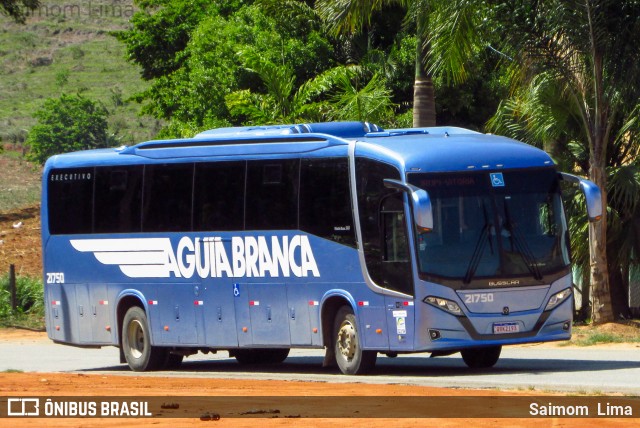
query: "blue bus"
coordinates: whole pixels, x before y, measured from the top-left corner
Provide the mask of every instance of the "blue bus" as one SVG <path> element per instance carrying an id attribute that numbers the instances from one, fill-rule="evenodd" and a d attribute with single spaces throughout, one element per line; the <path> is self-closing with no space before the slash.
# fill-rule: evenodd
<path id="1" fill-rule="evenodd" d="M 469 368 L 493 367 L 505 345 L 570 339 L 573 313 L 571 265 L 568 229 L 561 197 L 561 181 L 578 184 L 585 195 L 589 219 L 596 222 L 602 213 L 599 188 L 589 181 L 558 171 L 546 152 L 514 140 L 453 127 L 385 130 L 367 122 L 335 122 L 214 129 L 186 139 L 148 141 L 133 146 L 71 153 L 51 157 L 44 167 L 42 193 L 42 234 L 47 332 L 53 342 L 82 347 L 119 346 L 121 361 L 135 371 L 177 368 L 185 356 L 201 352 L 227 351 L 241 363 L 277 363 L 286 359 L 291 348 L 326 348 L 325 364 L 337 365 L 344 374 L 363 374 L 374 367 L 378 353 L 393 357 L 405 353 L 428 352 L 437 357 L 459 352 Z"/>

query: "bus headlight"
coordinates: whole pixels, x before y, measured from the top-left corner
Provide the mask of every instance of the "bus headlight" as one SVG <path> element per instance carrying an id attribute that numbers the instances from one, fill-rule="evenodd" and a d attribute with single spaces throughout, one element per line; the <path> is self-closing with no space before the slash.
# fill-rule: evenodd
<path id="1" fill-rule="evenodd" d="M 570 296 L 571 296 L 572 292 L 571 288 L 567 288 L 555 294 L 550 298 L 545 310 L 546 311 L 550 310 L 554 308 L 563 302 Z"/>
<path id="2" fill-rule="evenodd" d="M 422 301 L 457 316 L 463 315 L 462 310 L 456 302 L 446 299 L 432 296 L 428 296 Z"/>

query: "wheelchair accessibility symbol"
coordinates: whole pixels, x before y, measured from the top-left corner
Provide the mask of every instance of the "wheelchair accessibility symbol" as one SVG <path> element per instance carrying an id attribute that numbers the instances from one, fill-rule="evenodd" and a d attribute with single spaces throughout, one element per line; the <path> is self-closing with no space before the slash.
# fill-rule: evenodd
<path id="1" fill-rule="evenodd" d="M 504 187 L 505 185 L 504 179 L 502 173 L 491 173 L 490 176 L 491 182 L 493 187 Z"/>
<path id="2" fill-rule="evenodd" d="M 233 294 L 235 297 L 239 297 L 240 293 L 239 286 L 239 284 L 234 284 L 233 289 Z"/>

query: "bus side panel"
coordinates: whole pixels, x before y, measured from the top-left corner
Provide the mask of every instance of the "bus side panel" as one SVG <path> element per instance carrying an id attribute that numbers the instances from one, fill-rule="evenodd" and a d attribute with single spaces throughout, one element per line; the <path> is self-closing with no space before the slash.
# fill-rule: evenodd
<path id="1" fill-rule="evenodd" d="M 289 283 L 287 286 L 287 296 L 289 325 L 292 345 L 297 345 L 308 346 L 312 344 L 312 334 L 309 308 L 313 306 L 315 300 L 309 300 L 312 295 L 311 287 L 307 284 L 293 284 Z"/>
<path id="2" fill-rule="evenodd" d="M 234 304 L 236 327 L 239 347 L 248 347 L 252 345 L 251 323 L 250 325 L 251 316 L 249 309 L 249 300 L 248 285 L 244 283 L 234 283 Z"/>
<path id="3" fill-rule="evenodd" d="M 169 283 L 144 284 L 146 285 L 140 287 L 149 303 L 149 315 L 154 344 L 168 346 L 193 345 L 199 344 L 195 317 L 194 284 L 186 283 L 175 284 Z"/>
<path id="4" fill-rule="evenodd" d="M 209 279 L 205 279 L 200 287 L 200 293 L 196 298 L 198 303 L 195 308 L 195 315 L 198 328 L 198 333 L 199 343 L 215 348 L 238 347 L 238 339 L 235 314 L 233 290 L 233 283 L 229 282 L 222 284 L 214 284 L 214 280 Z"/>
<path id="5" fill-rule="evenodd" d="M 76 284 L 63 284 L 59 286 L 61 290 L 60 297 L 60 304 L 59 306 L 62 322 L 53 327 L 58 330 L 56 336 L 60 337 L 61 341 L 69 343 L 78 344 L 82 343 L 78 329 L 79 328 L 78 319 L 78 308 L 76 298 Z"/>
<path id="6" fill-rule="evenodd" d="M 312 298 L 307 302 L 308 306 L 308 314 L 310 322 L 311 336 L 311 342 L 312 346 L 316 347 L 320 347 L 324 346 L 322 334 L 322 321 L 320 315 L 320 292 L 315 294 L 314 298 L 314 292 L 306 297 Z M 304 296 L 302 296 L 302 304 L 304 304 Z M 325 288 L 323 286 L 322 290 L 323 292 Z M 310 300 L 315 298 L 316 300 Z"/>
<path id="7" fill-rule="evenodd" d="M 115 325 L 111 319 L 111 302 L 108 296 L 107 286 L 103 284 L 94 284 L 89 287 L 89 294 L 92 322 L 92 329 L 93 333 L 92 340 L 94 343 L 105 344 L 113 344 L 115 339 L 113 325 Z"/>
<path id="8" fill-rule="evenodd" d="M 246 284 L 249 294 L 249 309 L 252 341 L 253 345 L 284 345 L 289 346 L 291 342 L 288 319 L 287 298 L 286 288 L 285 284 Z"/>
<path id="9" fill-rule="evenodd" d="M 74 317 L 75 321 L 75 329 L 78 335 L 78 342 L 81 344 L 88 344 L 93 343 L 93 317 L 89 297 L 89 286 L 86 284 L 77 284 L 75 287 L 75 310 L 76 316 Z"/>
<path id="10" fill-rule="evenodd" d="M 68 342 L 70 339 L 70 324 L 67 294 L 64 285 L 56 284 L 45 284 L 45 304 L 48 311 L 46 320 L 47 326 L 48 337 L 55 341 Z"/>
<path id="11" fill-rule="evenodd" d="M 384 297 L 383 295 L 365 294 L 359 298 L 357 296 L 363 293 L 358 289 L 358 293 L 353 296 L 356 297 L 358 318 L 361 335 L 363 342 L 363 348 L 375 350 L 385 351 L 389 349 L 389 335 L 387 331 L 386 311 Z M 368 300 L 359 300 L 364 298 Z"/>
<path id="12" fill-rule="evenodd" d="M 386 296 L 387 317 L 389 344 L 389 349 L 393 351 L 412 351 L 414 347 L 415 325 L 415 308 L 413 300 L 407 300 L 396 297 Z"/>

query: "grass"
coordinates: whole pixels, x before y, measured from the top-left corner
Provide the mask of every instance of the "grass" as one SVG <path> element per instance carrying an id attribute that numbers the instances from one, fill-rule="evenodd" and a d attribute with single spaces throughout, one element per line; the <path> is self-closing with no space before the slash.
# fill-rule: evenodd
<path id="1" fill-rule="evenodd" d="M 631 337 L 623 336 L 618 334 L 607 332 L 602 332 L 594 331 L 590 332 L 583 337 L 578 338 L 571 342 L 571 344 L 579 346 L 591 346 L 600 344 L 623 343 L 640 343 L 640 337 Z"/>
<path id="2" fill-rule="evenodd" d="M 73 2 L 58 0 L 43 0 L 40 9 L 22 26 L 0 14 L 0 73 L 3 77 L 0 82 L 0 144 L 11 145 L 13 149 L 20 149 L 29 130 L 36 122 L 32 115 L 48 98 L 57 97 L 64 93 L 81 92 L 85 96 L 102 102 L 110 113 L 110 132 L 118 136 L 123 144 L 131 144 L 153 138 L 161 124 L 153 118 L 138 116 L 139 104 L 127 101 L 130 96 L 144 89 L 147 85 L 139 76 L 138 68 L 126 60 L 124 46 L 108 33 L 129 27 L 128 19 L 133 12 L 132 0 L 115 3 L 110 0 L 77 0 Z"/>
<path id="3" fill-rule="evenodd" d="M 592 325 L 574 326 L 572 340 L 568 342 L 561 343 L 560 346 L 576 345 L 577 346 L 591 346 L 603 344 L 628 343 L 640 343 L 640 321 L 627 320 L 614 323 L 608 323 L 596 326 Z"/>
<path id="4" fill-rule="evenodd" d="M 11 295 L 8 275 L 5 275 L 0 278 L 0 327 L 19 327 L 40 330 L 44 329 L 44 304 L 43 285 L 42 280 L 23 276 L 16 277 L 16 309 L 11 308 Z"/>
<path id="5" fill-rule="evenodd" d="M 0 213 L 11 211 L 30 205 L 39 203 L 41 191 L 40 174 L 40 168 L 33 165 L 22 158 L 20 153 L 11 150 L 7 150 L 0 154 L 0 196 Z"/>

